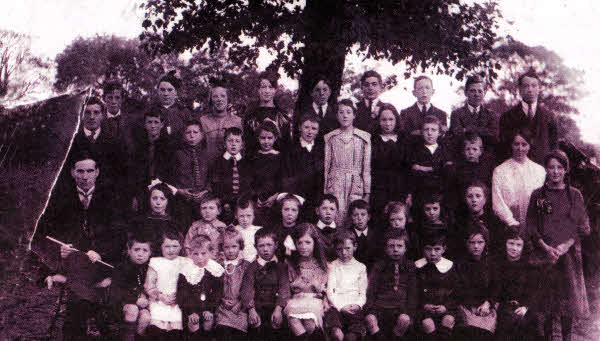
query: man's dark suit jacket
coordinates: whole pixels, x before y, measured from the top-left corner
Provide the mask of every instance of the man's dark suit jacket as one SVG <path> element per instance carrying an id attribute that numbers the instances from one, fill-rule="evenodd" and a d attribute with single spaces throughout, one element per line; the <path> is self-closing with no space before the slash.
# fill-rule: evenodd
<path id="1" fill-rule="evenodd" d="M 418 143 L 422 140 L 416 136 L 411 134 L 412 131 L 417 130 L 421 130 L 423 125 L 423 120 L 425 116 L 432 115 L 438 117 L 443 126 L 447 126 L 447 113 L 430 104 L 429 110 L 425 114 L 420 111 L 416 102 L 414 105 L 404 109 L 400 112 L 400 117 L 401 123 L 400 128 L 406 138 L 408 144 L 413 144 Z"/>
<path id="2" fill-rule="evenodd" d="M 498 135 L 498 122 L 496 114 L 483 106 L 480 107 L 479 113 L 475 114 L 471 113 L 466 105 L 453 111 L 451 115 L 450 131 L 460 150 L 464 147 L 459 145 L 463 138 L 465 131 L 476 132 L 481 136 L 485 146 L 496 146 Z"/>
<path id="3" fill-rule="evenodd" d="M 541 106 L 539 102 L 538 103 L 535 116 L 531 119 L 523 112 L 521 103 L 506 112 L 501 116 L 499 125 L 500 133 L 500 143 L 498 155 L 498 161 L 502 162 L 511 156 L 511 146 L 512 142 L 510 140 L 515 131 L 521 128 L 528 128 L 534 136 L 528 158 L 542 165 L 546 154 L 558 146 L 558 137 L 556 121 L 554 115 L 549 111 Z"/>

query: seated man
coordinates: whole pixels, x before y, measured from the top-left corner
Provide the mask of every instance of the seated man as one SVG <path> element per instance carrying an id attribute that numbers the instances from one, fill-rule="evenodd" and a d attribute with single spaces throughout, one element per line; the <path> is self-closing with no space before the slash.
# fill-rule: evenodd
<path id="1" fill-rule="evenodd" d="M 71 175 L 75 181 L 73 185 L 54 189 L 50 201 L 38 224 L 32 243 L 33 249 L 54 274 L 46 276 L 46 284 L 51 288 L 54 282 L 67 282 L 67 311 L 63 328 L 64 340 L 70 340 L 85 337 L 94 327 L 98 304 L 102 295 L 101 289 L 110 285 L 110 268 L 97 262 L 100 260 L 114 264 L 118 261 L 122 245 L 121 234 L 114 226 L 119 216 L 116 212 L 114 194 L 96 181 L 100 173 L 99 165 L 91 154 L 84 152 L 72 158 Z M 61 246 L 46 239 L 47 235 L 67 244 Z"/>

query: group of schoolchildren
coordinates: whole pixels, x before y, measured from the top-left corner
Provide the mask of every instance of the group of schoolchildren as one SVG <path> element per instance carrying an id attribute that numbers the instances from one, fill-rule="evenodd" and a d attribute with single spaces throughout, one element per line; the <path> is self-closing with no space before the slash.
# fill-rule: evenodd
<path id="1" fill-rule="evenodd" d="M 417 104 L 398 113 L 393 106 L 367 96 L 357 109 L 349 99 L 336 104 L 337 125 L 331 122 L 332 104 L 319 100 L 319 91 L 328 85 L 324 79 L 315 80 L 312 108 L 289 117 L 272 106 L 275 84 L 269 76 L 263 75 L 258 90 L 262 106 L 242 119 L 227 111 L 227 91 L 221 86 L 213 88 L 211 102 L 218 115 L 210 113 L 191 121 L 172 111 L 146 110 L 143 124 L 148 142 L 130 153 L 137 163 L 146 165 L 120 184 L 143 184 L 143 190 L 129 190 L 140 216 L 127 220 L 126 257 L 113 271 L 109 288 L 108 300 L 120 322 L 120 337 L 124 340 L 144 339 L 237 340 L 277 340 L 285 336 L 297 340 L 532 340 L 538 338 L 550 340 L 553 308 L 544 307 L 542 293 L 549 293 L 538 280 L 542 267 L 533 265 L 528 259 L 531 233 L 523 227 L 510 228 L 492 213 L 489 189 L 496 160 L 503 147 L 491 127 L 453 113 L 451 128 L 447 127 L 446 114 L 429 103 L 434 88 L 431 79 L 421 76 L 414 81 Z M 76 272 L 97 269 L 89 265 L 103 256 L 91 250 L 67 272 L 47 277 L 48 284 L 63 282 L 68 286 L 76 285 Z M 159 81 L 158 96 L 174 105 L 169 89 L 179 87 L 171 75 Z M 79 162 L 91 159 L 104 170 L 113 158 L 88 155 L 71 159 L 75 180 Z M 545 245 L 547 230 L 535 234 L 557 260 L 572 246 Z M 92 316 L 95 302 L 89 297 L 78 297 L 90 307 L 78 312 Z M 486 85 L 480 77 L 471 77 L 465 91 Z M 382 83 L 380 75 L 370 70 L 361 81 Z M 547 167 L 563 160 L 560 152 L 543 164 Z M 59 254 L 65 263 L 73 252 L 63 246 Z M 564 323 L 563 336 L 568 337 L 570 323 Z M 168 137 L 179 137 L 179 143 L 166 142 Z M 539 315 L 547 315 L 540 328 Z M 570 205 L 579 204 L 569 196 Z"/>

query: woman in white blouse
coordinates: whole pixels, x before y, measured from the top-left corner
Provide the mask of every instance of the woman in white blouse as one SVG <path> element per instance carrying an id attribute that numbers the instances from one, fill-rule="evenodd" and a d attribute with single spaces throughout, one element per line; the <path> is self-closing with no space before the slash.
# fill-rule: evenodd
<path id="1" fill-rule="evenodd" d="M 525 221 L 527 209 L 532 191 L 542 186 L 545 180 L 545 169 L 540 165 L 532 161 L 528 157 L 528 153 L 531 147 L 532 135 L 530 131 L 525 129 L 521 129 L 516 131 L 511 140 L 512 142 L 511 146 L 512 154 L 510 158 L 494 169 L 492 180 L 492 206 L 495 214 L 507 225 L 516 228 L 521 232 L 525 227 Z"/>

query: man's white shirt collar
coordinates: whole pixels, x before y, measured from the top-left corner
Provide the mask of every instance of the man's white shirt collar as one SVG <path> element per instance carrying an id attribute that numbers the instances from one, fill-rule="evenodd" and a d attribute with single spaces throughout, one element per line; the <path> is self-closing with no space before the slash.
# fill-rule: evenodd
<path id="1" fill-rule="evenodd" d="M 84 131 L 85 136 L 89 138 L 91 135 L 94 141 L 98 138 L 101 129 L 99 128 L 93 132 L 93 137 L 92 135 L 92 131 L 84 127 L 83 129 Z"/>
<path id="2" fill-rule="evenodd" d="M 259 256 L 256 257 L 257 261 L 260 266 L 264 266 L 268 263 L 267 262 L 275 261 L 273 262 L 278 263 L 278 259 L 275 255 L 270 261 L 267 261 L 263 259 Z"/>
<path id="3" fill-rule="evenodd" d="M 362 231 L 361 231 L 355 228 L 356 229 L 354 229 L 358 237 L 361 237 L 359 236 L 364 235 L 366 237 L 368 234 L 368 227 L 367 227 Z"/>
<path id="4" fill-rule="evenodd" d="M 121 116 L 121 110 L 120 110 L 115 114 L 114 115 L 107 111 L 107 118 L 112 119 L 112 118 L 116 118 L 120 116 Z"/>
<path id="5" fill-rule="evenodd" d="M 383 142 L 394 141 L 392 142 L 397 142 L 398 138 L 398 136 L 396 135 L 391 135 L 387 136 L 381 135 L 380 136 Z"/>
<path id="6" fill-rule="evenodd" d="M 423 105 L 418 102 L 417 101 L 417 105 L 419 109 L 419 111 L 421 111 L 422 113 L 423 109 Z M 428 103 L 426 106 L 426 111 L 430 111 L 429 110 L 431 106 L 431 103 Z"/>
<path id="7" fill-rule="evenodd" d="M 438 144 L 437 143 L 433 145 L 425 145 L 425 147 L 432 153 L 430 154 L 434 154 L 438 147 Z"/>
<path id="8" fill-rule="evenodd" d="M 336 228 L 336 224 L 334 220 L 331 224 L 332 225 L 327 225 L 321 221 L 319 220 L 317 224 L 317 227 L 322 230 L 326 227 L 330 227 L 335 229 Z"/>
<path id="9" fill-rule="evenodd" d="M 481 106 L 475 107 L 470 106 L 472 105 L 467 104 L 467 107 L 470 113 L 474 114 L 478 114 L 481 110 Z"/>
<path id="10" fill-rule="evenodd" d="M 531 104 L 526 103 L 525 101 L 521 101 L 522 105 L 522 109 L 526 116 L 530 116 L 529 112 L 530 112 L 529 108 L 531 106 L 531 110 L 533 113 L 532 117 L 533 116 L 535 116 L 537 109 L 537 101 Z"/>
<path id="11" fill-rule="evenodd" d="M 317 103 L 313 102 L 313 108 L 316 113 L 319 114 L 319 111 L 322 107 L 323 113 L 323 115 L 326 115 L 327 110 L 328 106 L 328 104 L 326 103 L 320 106 Z"/>
<path id="12" fill-rule="evenodd" d="M 436 267 L 441 273 L 445 273 L 449 271 L 452 267 L 453 266 L 453 262 L 447 259 L 442 257 L 439 262 L 435 264 Z M 426 258 L 422 258 L 416 261 L 415 260 L 415 265 L 417 268 L 421 268 L 425 266 L 428 263 Z"/>
<path id="13" fill-rule="evenodd" d="M 306 148 L 309 152 L 311 152 L 314 145 L 314 141 L 310 142 L 311 143 L 304 141 L 301 137 L 300 139 L 300 143 L 302 148 Z"/>
<path id="14" fill-rule="evenodd" d="M 236 155 L 231 155 L 230 153 L 226 151 L 223 156 L 226 160 L 230 160 L 233 157 L 236 161 L 240 161 L 242 158 L 241 154 L 240 153 L 234 154 Z"/>

